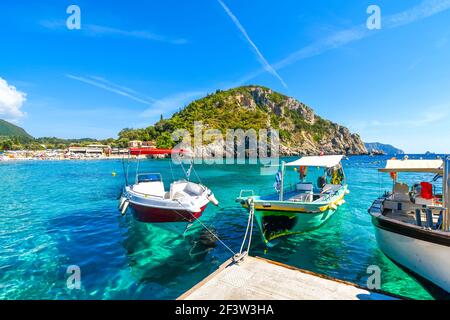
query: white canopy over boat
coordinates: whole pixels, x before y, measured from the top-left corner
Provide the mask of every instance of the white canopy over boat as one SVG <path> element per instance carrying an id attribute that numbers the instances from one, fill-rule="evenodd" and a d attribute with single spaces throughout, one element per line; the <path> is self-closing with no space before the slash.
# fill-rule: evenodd
<path id="1" fill-rule="evenodd" d="M 380 172 L 413 172 L 434 173 L 436 174 L 443 173 L 443 160 L 439 159 L 435 160 L 388 160 L 385 168 L 379 169 Z"/>
<path id="2" fill-rule="evenodd" d="M 306 156 L 299 159 L 295 161 L 288 163 L 285 164 L 285 166 L 292 167 L 319 167 L 332 168 L 338 166 L 343 158 L 343 156 L 341 155 L 331 155 L 327 156 Z"/>

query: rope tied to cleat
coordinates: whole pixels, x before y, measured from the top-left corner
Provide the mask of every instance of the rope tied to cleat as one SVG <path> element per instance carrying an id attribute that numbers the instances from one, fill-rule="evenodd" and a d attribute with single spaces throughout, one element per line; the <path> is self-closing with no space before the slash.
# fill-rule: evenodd
<path id="1" fill-rule="evenodd" d="M 246 230 L 240 250 L 239 254 L 235 255 L 233 259 L 236 263 L 242 260 L 249 254 L 251 243 L 253 231 L 254 219 L 254 202 L 252 198 L 248 198 L 247 202 L 249 209 L 249 214 L 247 226 Z M 247 250 L 243 252 L 246 241 L 247 243 Z"/>

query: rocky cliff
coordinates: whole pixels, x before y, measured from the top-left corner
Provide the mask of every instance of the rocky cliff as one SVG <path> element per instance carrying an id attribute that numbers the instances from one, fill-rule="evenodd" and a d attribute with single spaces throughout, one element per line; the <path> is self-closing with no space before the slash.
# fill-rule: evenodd
<path id="1" fill-rule="evenodd" d="M 229 129 L 256 130 L 273 128 L 278 130 L 281 142 L 281 155 L 309 155 L 322 153 L 329 154 L 367 154 L 367 150 L 359 135 L 350 132 L 347 128 L 320 117 L 308 106 L 297 100 L 261 86 L 245 86 L 223 91 L 219 90 L 201 99 L 194 101 L 168 119 L 162 119 L 154 125 L 144 129 L 124 129 L 119 134 L 119 142 L 125 143 L 130 140 L 154 140 L 158 148 L 172 148 L 175 144 L 171 139 L 171 133 L 178 129 L 188 129 L 192 137 L 194 122 L 202 121 L 204 130 L 217 129 L 224 133 Z M 212 152 L 221 147 L 220 143 L 212 144 L 207 142 Z"/>
<path id="2" fill-rule="evenodd" d="M 301 155 L 318 154 L 322 152 L 326 154 L 366 154 L 367 150 L 359 135 L 350 132 L 347 128 L 320 117 L 309 107 L 295 99 L 281 94 L 261 86 L 246 86 L 224 91 L 219 91 L 204 98 L 193 102 L 167 120 L 160 121 L 155 127 L 162 126 L 170 130 L 181 128 L 191 130 L 194 121 L 203 121 L 205 128 L 214 128 L 223 131 L 227 129 L 236 129 L 240 128 L 244 130 L 253 129 L 257 130 L 271 128 L 278 129 L 282 145 L 280 150 L 283 155 Z"/>

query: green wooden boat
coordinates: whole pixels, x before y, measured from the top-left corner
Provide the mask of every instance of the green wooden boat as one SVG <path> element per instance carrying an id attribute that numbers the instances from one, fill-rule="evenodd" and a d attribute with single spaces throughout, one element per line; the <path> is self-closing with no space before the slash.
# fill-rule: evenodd
<path id="1" fill-rule="evenodd" d="M 253 207 L 256 220 L 261 230 L 264 242 L 269 246 L 276 244 L 276 240 L 282 237 L 314 230 L 320 227 L 332 217 L 339 207 L 345 203 L 345 195 L 349 193 L 344 171 L 341 162 L 344 156 L 316 156 L 314 157 L 304 157 L 289 163 L 282 162 L 281 167 L 276 176 L 275 192 L 267 195 L 257 195 L 251 190 L 242 190 L 236 201 L 246 208 Z M 298 181 L 290 185 L 286 185 L 286 174 L 289 168 L 299 174 Z"/>

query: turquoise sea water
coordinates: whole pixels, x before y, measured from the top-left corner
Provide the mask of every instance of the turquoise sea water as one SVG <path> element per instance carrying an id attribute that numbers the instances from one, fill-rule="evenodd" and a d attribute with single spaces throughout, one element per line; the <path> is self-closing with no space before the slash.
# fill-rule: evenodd
<path id="1" fill-rule="evenodd" d="M 220 244 L 213 245 L 200 241 L 205 235 L 200 224 L 196 223 L 184 236 L 152 225 L 137 222 L 129 215 L 122 217 L 117 210 L 117 200 L 124 183 L 121 161 L 14 162 L 0 164 L 0 299 L 174 299 L 212 272 L 232 254 Z M 391 185 L 389 175 L 379 175 L 375 169 L 384 165 L 385 157 L 353 157 L 343 162 L 351 192 L 346 198 L 347 202 L 324 227 L 313 232 L 288 238 L 267 251 L 255 226 L 251 254 L 260 256 L 356 283 L 365 286 L 368 275 L 366 271 L 369 265 L 378 265 L 382 270 L 382 290 L 419 299 L 432 299 L 422 286 L 396 266 L 379 251 L 367 209 L 375 198 Z M 216 166 L 198 165 L 196 170 L 202 182 L 213 190 L 220 203 L 219 209 L 210 204 L 201 221 L 215 231 L 230 248 L 238 252 L 246 228 L 247 212 L 234 202 L 241 189 L 255 189 L 270 188 L 274 181 L 274 176 L 259 176 L 259 166 L 243 165 L 226 165 Z M 168 183 L 172 178 L 169 160 L 148 160 L 140 163 L 140 172 L 161 172 Z M 69 290 L 66 285 L 68 265 L 78 265 L 81 270 L 81 290 Z M 175 178 L 182 178 L 182 170 L 174 168 Z M 135 163 L 130 166 L 132 177 Z"/>

